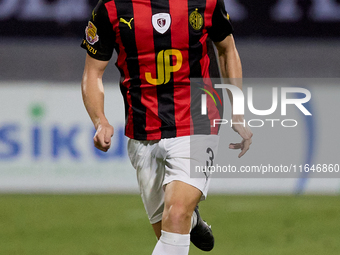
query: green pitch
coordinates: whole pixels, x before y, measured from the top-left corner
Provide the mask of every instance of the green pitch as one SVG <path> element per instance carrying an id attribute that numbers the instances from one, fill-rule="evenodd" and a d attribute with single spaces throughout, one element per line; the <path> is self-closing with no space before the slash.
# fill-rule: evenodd
<path id="1" fill-rule="evenodd" d="M 151 255 L 156 240 L 147 219 L 140 197 L 136 195 L 0 195 L 0 255 L 107 255 L 120 254 Z M 335 196 L 216 196 L 210 195 L 207 200 L 201 204 L 201 216 L 212 225 L 216 240 L 215 249 L 209 253 L 201 252 L 192 245 L 190 255 L 210 254 L 221 255 L 229 254 L 238 255 L 298 255 L 302 254 L 315 255 L 325 254 L 330 255 L 340 255 L 340 198 Z"/>

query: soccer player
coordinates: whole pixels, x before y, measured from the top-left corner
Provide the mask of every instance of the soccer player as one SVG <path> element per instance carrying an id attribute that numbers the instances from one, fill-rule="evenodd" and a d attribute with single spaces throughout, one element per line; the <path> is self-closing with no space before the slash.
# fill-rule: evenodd
<path id="1" fill-rule="evenodd" d="M 222 0 L 100 0 L 94 11 L 86 29 L 82 47 L 87 50 L 87 54 L 82 82 L 82 93 L 85 106 L 97 131 L 94 137 L 94 146 L 103 151 L 108 151 L 114 131 L 104 113 L 104 96 L 102 76 L 115 49 L 118 56 L 116 65 L 121 74 L 120 87 L 124 99 L 126 121 L 125 134 L 130 138 L 128 142 L 128 153 L 132 164 L 136 170 L 140 191 L 145 208 L 158 240 L 152 255 L 188 255 L 190 240 L 199 248 L 207 251 L 213 249 L 214 241 L 210 228 L 201 219 L 197 209 L 197 204 L 206 197 L 209 184 L 209 175 L 202 172 L 202 178 L 190 178 L 190 161 L 206 166 L 207 156 L 212 162 L 218 143 L 217 129 L 210 125 L 213 118 L 222 117 L 217 105 L 209 96 L 207 100 L 207 114 L 202 114 L 193 107 L 200 101 L 202 94 L 215 92 L 210 78 L 219 76 L 218 66 L 210 44 L 211 40 L 215 43 L 219 58 L 221 73 L 224 78 L 235 78 L 235 85 L 242 88 L 240 80 L 242 76 L 241 64 L 232 34 L 232 28 Z M 232 128 L 242 136 L 242 142 L 229 145 L 233 149 L 241 149 L 239 157 L 243 156 L 250 147 L 252 133 L 247 125 L 234 124 Z M 243 123 L 243 116 L 235 115 L 231 117 L 234 123 Z M 202 84 L 201 88 L 193 84 Z M 194 148 L 196 153 L 189 153 Z"/>

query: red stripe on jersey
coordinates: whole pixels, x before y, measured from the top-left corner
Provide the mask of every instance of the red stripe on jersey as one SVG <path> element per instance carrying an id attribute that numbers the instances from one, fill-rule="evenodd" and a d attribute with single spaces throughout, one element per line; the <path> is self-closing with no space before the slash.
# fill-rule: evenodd
<path id="1" fill-rule="evenodd" d="M 204 15 L 205 26 L 203 32 L 204 36 L 199 40 L 202 44 L 202 58 L 200 62 L 201 64 L 202 76 L 208 79 L 204 79 L 206 84 L 205 88 L 213 94 L 213 90 L 214 90 L 209 71 L 210 59 L 207 53 L 207 44 L 206 42 L 208 34 L 206 29 L 212 26 L 212 17 L 214 10 L 216 6 L 217 0 L 207 0 Z M 221 117 L 213 99 L 208 95 L 207 100 L 208 116 L 211 121 L 215 119 L 220 119 Z M 218 134 L 218 126 L 213 127 L 211 122 L 211 134 Z M 220 101 L 215 101 L 218 103 Z"/>
<path id="2" fill-rule="evenodd" d="M 202 59 L 200 60 L 202 73 L 202 77 L 205 78 L 210 78 L 209 71 L 210 60 L 207 54 L 207 46 L 206 41 L 208 36 L 207 32 L 207 28 L 211 27 L 212 25 L 212 15 L 214 11 L 216 4 L 216 0 L 206 0 L 206 7 L 204 13 L 204 19 L 205 25 L 203 29 L 203 35 L 200 39 L 200 41 L 202 45 Z"/>
<path id="3" fill-rule="evenodd" d="M 222 117 L 219 112 L 217 106 L 217 105 L 215 104 L 221 104 L 220 103 L 216 96 L 214 92 L 214 89 L 212 83 L 210 79 L 209 79 L 205 81 L 205 89 L 207 90 L 213 95 L 214 99 L 211 96 L 207 95 L 207 104 L 208 114 L 210 121 L 211 130 L 211 134 L 218 134 L 219 129 L 219 125 L 214 125 L 213 120 L 216 119 L 221 119 Z"/>
<path id="4" fill-rule="evenodd" d="M 124 76 L 125 77 L 124 82 L 120 83 L 127 87 L 127 91 L 126 98 L 128 105 L 128 116 L 130 116 L 127 120 L 127 122 L 125 128 L 125 132 L 128 137 L 133 138 L 134 138 L 133 116 L 132 103 L 131 96 L 129 92 L 130 82 L 126 82 L 130 78 L 129 76 L 129 72 L 125 61 L 127 56 L 122 42 L 120 37 L 119 28 L 119 21 L 117 15 L 117 11 L 116 6 L 114 1 L 111 1 L 105 4 L 109 17 L 111 24 L 113 24 L 113 30 L 116 31 L 116 42 L 118 43 L 119 47 L 119 54 L 117 60 L 117 66 L 123 70 Z"/>
<path id="5" fill-rule="evenodd" d="M 192 117 L 192 115 L 190 115 L 190 135 L 194 135 L 194 123 Z"/>
<path id="6" fill-rule="evenodd" d="M 149 84 L 146 80 L 145 73 L 150 72 L 154 78 L 157 70 L 156 69 L 154 46 L 153 35 L 153 28 L 151 20 L 152 15 L 151 2 L 149 1 L 145 1 L 141 2 L 133 1 L 135 31 L 136 45 L 138 53 L 138 57 L 140 72 L 141 87 L 142 91 L 141 98 L 141 103 L 146 106 L 146 125 L 145 130 L 147 134 L 147 140 L 152 140 L 161 139 L 161 132 L 158 131 L 161 126 L 161 121 L 158 116 L 157 86 Z M 150 17 L 150 19 L 145 19 L 145 17 Z"/>
<path id="7" fill-rule="evenodd" d="M 205 84 L 204 88 L 210 92 L 213 96 L 213 85 L 211 80 L 209 71 L 210 59 L 207 53 L 207 46 L 206 39 L 204 39 L 204 43 L 202 45 L 202 58 L 200 61 L 202 73 L 202 77 L 204 77 L 204 84 Z M 210 120 L 217 119 L 221 119 L 217 116 L 219 116 L 219 114 L 214 101 L 210 96 L 207 96 L 207 102 L 208 116 Z M 213 123 L 211 123 L 211 134 L 217 134 L 218 132 L 218 126 L 213 127 Z M 206 35 L 204 35 L 201 39 L 206 37 Z"/>
<path id="8" fill-rule="evenodd" d="M 212 25 L 212 18 L 215 7 L 217 2 L 216 1 L 218 0 L 206 0 L 206 7 L 204 13 L 204 19 L 205 25 L 203 29 L 203 35 L 200 39 L 200 41 L 202 45 L 202 51 L 203 49 L 202 55 L 202 59 L 200 60 L 202 73 L 202 77 L 205 78 L 210 78 L 209 71 L 210 60 L 207 54 L 207 45 L 206 41 L 208 36 L 207 32 L 207 28 L 211 27 Z"/>
<path id="9" fill-rule="evenodd" d="M 116 29 L 114 29 L 118 27 L 117 11 L 116 6 L 114 1 L 110 1 L 110 2 L 105 3 L 105 6 L 107 10 L 109 18 L 110 21 L 113 26 L 113 30 L 116 31 Z"/>
<path id="10" fill-rule="evenodd" d="M 206 0 L 206 6 L 204 14 L 205 27 L 208 28 L 210 28 L 212 25 L 212 18 L 217 2 L 217 0 Z"/>
<path id="11" fill-rule="evenodd" d="M 208 116 L 211 122 L 211 134 L 218 134 L 219 129 L 219 125 L 213 125 L 212 121 L 215 119 L 221 119 L 221 117 L 216 104 L 215 103 L 219 104 L 220 102 L 216 96 L 214 92 L 213 84 L 210 78 L 209 67 L 211 61 L 208 54 L 206 39 L 205 42 L 202 46 L 202 56 L 203 56 L 200 62 L 201 64 L 202 76 L 204 77 L 205 89 L 209 91 L 214 97 L 215 101 L 209 95 L 207 98 L 207 102 Z"/>
<path id="12" fill-rule="evenodd" d="M 206 41 L 208 36 L 208 34 L 202 34 L 204 35 L 200 38 L 200 42 L 202 45 L 202 57 L 200 60 L 201 70 L 201 74 L 203 78 L 210 78 L 209 70 L 210 60 L 210 59 L 207 53 L 207 45 Z"/>
<path id="13" fill-rule="evenodd" d="M 173 0 L 169 2 L 170 13 L 172 20 L 171 26 L 172 42 L 172 49 L 185 49 L 181 51 L 182 57 L 182 65 L 180 70 L 173 73 L 174 84 L 174 94 L 175 116 L 177 136 L 181 136 L 190 135 L 190 119 L 191 115 L 190 110 L 190 80 L 189 78 L 190 74 L 189 55 L 188 51 L 189 47 L 189 36 L 188 5 L 187 1 L 179 0 Z M 176 57 L 173 57 L 173 65 L 176 65 L 177 61 Z M 184 20 L 183 17 L 188 17 Z M 180 34 L 177 33 L 181 30 Z"/>

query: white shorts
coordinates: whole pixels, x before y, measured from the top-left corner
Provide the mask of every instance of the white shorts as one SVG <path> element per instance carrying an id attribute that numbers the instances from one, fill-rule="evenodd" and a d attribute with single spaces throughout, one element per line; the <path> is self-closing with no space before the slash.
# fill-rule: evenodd
<path id="1" fill-rule="evenodd" d="M 161 221 L 164 207 L 164 186 L 169 183 L 176 180 L 184 182 L 193 186 L 200 190 L 202 193 L 201 201 L 205 199 L 207 195 L 210 180 L 208 173 L 201 173 L 200 178 L 190 178 L 190 165 L 194 161 L 200 165 L 205 166 L 211 159 L 211 150 L 217 153 L 218 139 L 218 135 L 195 135 L 193 136 L 187 136 L 165 139 L 149 141 L 142 141 L 131 139 L 128 142 L 128 152 L 131 162 L 137 173 L 137 178 L 142 199 L 151 224 Z M 190 154 L 190 143 L 193 149 Z M 194 147 L 192 141 L 196 141 Z M 211 149 L 208 152 L 207 148 Z"/>

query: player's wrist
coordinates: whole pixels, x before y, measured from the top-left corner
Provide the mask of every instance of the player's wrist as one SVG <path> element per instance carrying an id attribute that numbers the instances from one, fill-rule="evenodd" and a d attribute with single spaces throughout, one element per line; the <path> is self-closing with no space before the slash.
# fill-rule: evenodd
<path id="1" fill-rule="evenodd" d="M 94 125 L 96 130 L 98 130 L 99 127 L 102 126 L 100 127 L 106 126 L 110 126 L 110 125 L 107 119 L 105 117 L 103 118 L 99 118 L 94 121 Z"/>
<path id="2" fill-rule="evenodd" d="M 244 115 L 233 115 L 233 113 L 231 118 L 233 122 L 243 122 L 244 120 Z"/>

